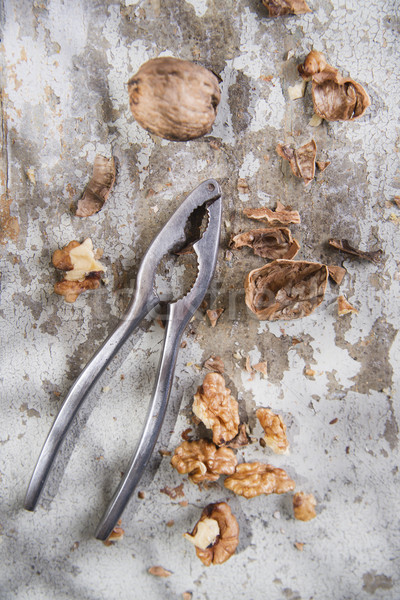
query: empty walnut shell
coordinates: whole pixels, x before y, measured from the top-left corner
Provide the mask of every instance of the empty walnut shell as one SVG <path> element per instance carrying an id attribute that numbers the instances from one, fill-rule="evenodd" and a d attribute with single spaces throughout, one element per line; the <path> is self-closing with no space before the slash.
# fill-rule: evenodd
<path id="1" fill-rule="evenodd" d="M 280 258 L 291 259 L 295 257 L 299 250 L 300 246 L 296 239 L 292 238 L 290 230 L 284 227 L 274 228 L 270 228 L 254 229 L 232 237 L 229 246 L 234 249 L 238 249 L 247 246 L 253 249 L 253 253 L 266 259 L 276 259 Z"/>
<path id="2" fill-rule="evenodd" d="M 289 320 L 308 316 L 322 302 L 326 288 L 328 276 L 328 268 L 323 264 L 304 261 L 293 261 L 280 259 L 254 270 L 248 274 L 245 283 L 245 300 L 247 305 L 260 320 L 268 320 L 273 321 L 281 319 Z"/>
<path id="3" fill-rule="evenodd" d="M 131 110 L 136 121 L 146 130 L 163 138 L 174 141 L 185 141 L 200 137 L 210 132 L 216 116 L 217 108 L 220 101 L 220 92 L 216 76 L 204 67 L 185 60 L 169 57 L 162 57 L 149 60 L 141 66 L 139 70 L 128 82 L 128 87 Z"/>
<path id="4" fill-rule="evenodd" d="M 305 79 L 312 78 L 312 92 L 314 111 L 318 116 L 329 121 L 344 121 L 357 119 L 362 116 L 370 105 L 370 99 L 367 93 L 361 85 L 350 78 L 343 78 L 337 69 L 328 64 L 323 54 L 313 50 L 306 58 L 303 64 L 299 65 L 298 69 L 301 76 Z"/>

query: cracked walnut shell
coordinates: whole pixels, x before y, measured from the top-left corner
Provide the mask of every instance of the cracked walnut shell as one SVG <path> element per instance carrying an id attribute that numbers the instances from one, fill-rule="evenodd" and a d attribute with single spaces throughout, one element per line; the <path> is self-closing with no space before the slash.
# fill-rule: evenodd
<path id="1" fill-rule="evenodd" d="M 159 57 L 148 61 L 141 66 L 139 70 L 128 82 L 128 87 L 131 110 L 136 121 L 145 129 L 151 133 L 172 141 L 186 141 L 200 137 L 208 133 L 211 129 L 215 119 L 220 98 L 220 92 L 217 77 L 207 69 L 192 62 L 170 57 Z"/>
<path id="2" fill-rule="evenodd" d="M 305 185 L 307 185 L 314 179 L 315 175 L 316 144 L 313 139 L 311 141 L 297 149 L 292 149 L 289 145 L 283 144 L 277 144 L 276 151 L 281 157 L 289 162 L 292 171 L 295 176 L 303 179 Z"/>
<path id="3" fill-rule="evenodd" d="M 212 429 L 213 433 L 213 442 L 219 446 L 232 439 L 238 434 L 239 420 L 238 403 L 231 395 L 230 390 L 225 387 L 225 379 L 218 373 L 209 373 L 204 377 L 203 385 L 199 387 L 195 395 L 192 409 L 194 413 L 204 424 L 208 429 Z"/>
<path id="4" fill-rule="evenodd" d="M 281 319 L 289 320 L 309 316 L 322 301 L 326 290 L 328 275 L 328 268 L 323 264 L 304 261 L 293 261 L 280 259 L 251 271 L 245 280 L 246 304 L 259 319 L 273 321 Z"/>
<path id="5" fill-rule="evenodd" d="M 306 4 L 305 0 L 262 0 L 263 5 L 267 8 L 269 13 L 269 17 L 275 17 L 284 16 L 292 14 L 295 15 L 307 13 L 311 12 L 310 8 Z"/>
<path id="6" fill-rule="evenodd" d="M 362 116 L 370 105 L 370 99 L 367 93 L 361 85 L 350 78 L 345 78 L 340 75 L 338 70 L 327 63 L 323 54 L 316 51 L 311 51 L 306 58 L 303 64 L 298 66 L 299 73 L 305 79 L 312 78 L 312 95 L 314 108 L 314 112 L 320 117 L 329 121 L 341 121 L 354 120 Z"/>
<path id="7" fill-rule="evenodd" d="M 273 413 L 271 409 L 264 408 L 260 408 L 256 410 L 256 415 L 261 425 L 265 432 L 264 441 L 276 454 L 288 454 L 289 442 L 286 436 L 286 427 L 280 415 Z"/>
<path id="8" fill-rule="evenodd" d="M 185 538 L 195 544 L 199 538 L 198 533 L 199 528 L 202 528 L 200 545 L 204 546 L 203 541 L 209 541 L 209 545 L 204 548 L 196 546 L 196 553 L 205 566 L 212 564 L 221 564 L 227 561 L 235 552 L 239 541 L 239 527 L 236 519 L 227 503 L 223 502 L 219 502 L 205 507 L 198 522 L 195 526 L 191 534 L 186 534 Z M 201 527 L 201 522 L 206 522 L 205 528 Z"/>
<path id="9" fill-rule="evenodd" d="M 217 448 L 213 442 L 204 439 L 196 441 L 184 441 L 177 447 L 171 460 L 172 466 L 181 474 L 188 474 L 191 481 L 196 484 L 205 481 L 216 481 L 221 474 L 229 475 L 234 473 L 237 462 L 236 456 L 231 449 L 223 447 Z"/>
<path id="10" fill-rule="evenodd" d="M 293 239 L 290 230 L 285 227 L 273 227 L 267 228 L 254 229 L 237 235 L 232 237 L 229 246 L 233 249 L 239 249 L 245 246 L 252 248 L 254 254 L 266 259 L 291 259 L 295 257 L 299 250 L 300 246 L 296 239 Z"/>
<path id="11" fill-rule="evenodd" d="M 296 519 L 304 521 L 308 521 L 316 517 L 316 513 L 315 509 L 316 503 L 315 497 L 311 494 L 306 494 L 303 492 L 299 492 L 294 495 L 293 499 L 293 503 L 294 515 Z"/>
<path id="12" fill-rule="evenodd" d="M 269 464 L 264 464 L 257 462 L 251 463 L 242 463 L 238 465 L 234 474 L 226 478 L 224 483 L 225 487 L 237 494 L 249 499 L 259 495 L 264 494 L 268 495 L 272 493 L 281 494 L 295 489 L 295 483 L 287 474 L 283 469 L 276 468 Z"/>

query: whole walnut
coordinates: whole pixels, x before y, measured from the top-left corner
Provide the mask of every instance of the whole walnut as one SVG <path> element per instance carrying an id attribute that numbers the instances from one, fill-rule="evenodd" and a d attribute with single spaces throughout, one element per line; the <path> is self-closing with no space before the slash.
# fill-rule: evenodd
<path id="1" fill-rule="evenodd" d="M 185 141 L 197 138 L 209 133 L 216 117 L 217 107 L 220 101 L 220 93 L 217 77 L 207 69 L 192 62 L 170 57 L 160 57 L 148 61 L 141 66 L 139 70 L 128 82 L 128 87 L 131 110 L 136 121 L 146 130 L 163 138 L 174 141 Z"/>

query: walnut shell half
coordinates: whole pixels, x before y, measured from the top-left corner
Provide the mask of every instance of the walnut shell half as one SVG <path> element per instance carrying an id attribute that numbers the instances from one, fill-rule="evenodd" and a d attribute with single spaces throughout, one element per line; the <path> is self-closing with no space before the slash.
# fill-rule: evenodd
<path id="1" fill-rule="evenodd" d="M 280 259 L 252 271 L 247 275 L 245 283 L 245 300 L 247 305 L 260 320 L 268 320 L 273 321 L 281 319 L 287 320 L 305 317 L 312 313 L 317 306 L 322 302 L 326 290 L 328 275 L 328 268 L 323 264 L 304 261 L 293 261 Z"/>
<path id="2" fill-rule="evenodd" d="M 293 239 L 290 230 L 285 227 L 271 227 L 267 228 L 254 229 L 237 235 L 232 237 L 229 246 L 234 249 L 238 249 L 247 246 L 253 249 L 254 254 L 266 259 L 291 259 L 295 257 L 299 250 L 300 246 L 296 239 Z"/>
<path id="3" fill-rule="evenodd" d="M 185 141 L 197 138 L 209 133 L 216 117 L 217 107 L 220 101 L 220 93 L 217 77 L 206 68 L 188 61 L 170 57 L 160 57 L 148 61 L 141 66 L 139 70 L 128 82 L 128 87 L 131 110 L 135 119 L 144 129 L 163 138 L 174 141 Z"/>

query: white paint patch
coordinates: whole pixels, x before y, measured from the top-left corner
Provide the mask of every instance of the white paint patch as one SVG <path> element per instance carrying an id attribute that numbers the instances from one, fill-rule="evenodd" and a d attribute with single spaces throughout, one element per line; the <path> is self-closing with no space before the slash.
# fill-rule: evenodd
<path id="1" fill-rule="evenodd" d="M 221 99 L 217 111 L 217 115 L 210 135 L 220 138 L 223 143 L 234 145 L 235 141 L 235 136 L 233 131 L 231 113 L 229 105 L 229 88 L 236 82 L 237 72 L 232 66 L 232 61 L 229 60 L 221 74 L 222 82 L 220 85 L 221 95 Z"/>
<path id="2" fill-rule="evenodd" d="M 281 85 L 278 79 L 274 78 L 271 82 L 270 92 L 267 99 L 265 98 L 258 98 L 253 110 L 254 114 L 250 126 L 250 131 L 257 132 L 268 126 L 272 127 L 276 129 L 281 129 L 283 125 L 285 113 L 285 106 L 286 104 Z"/>
<path id="3" fill-rule="evenodd" d="M 200 17 L 204 16 L 207 11 L 208 7 L 208 0 L 186 0 L 188 3 L 192 5 L 195 11 L 196 15 L 196 16 Z"/>
<path id="4" fill-rule="evenodd" d="M 260 162 L 258 158 L 257 159 L 251 151 L 245 157 L 242 166 L 239 171 L 239 177 L 242 178 L 251 177 L 257 173 L 260 167 Z"/>

